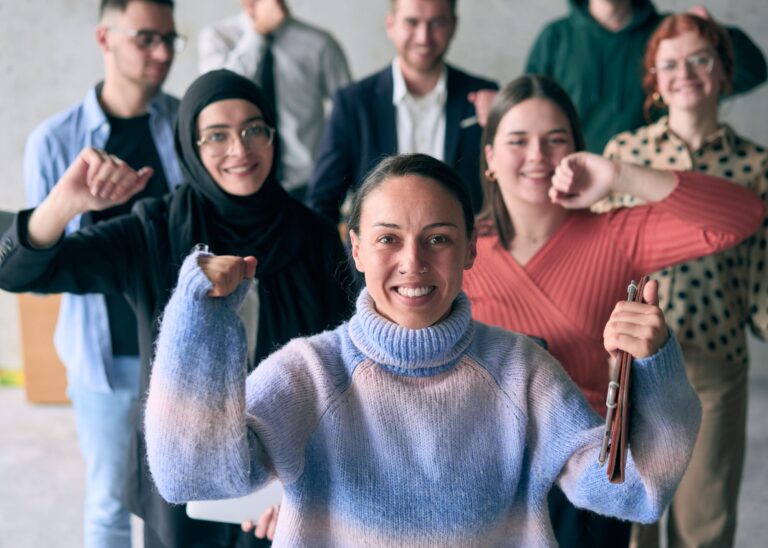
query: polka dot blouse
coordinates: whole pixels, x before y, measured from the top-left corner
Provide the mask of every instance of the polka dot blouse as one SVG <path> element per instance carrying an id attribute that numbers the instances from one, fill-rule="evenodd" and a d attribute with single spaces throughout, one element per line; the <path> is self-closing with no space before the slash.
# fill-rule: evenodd
<path id="1" fill-rule="evenodd" d="M 746 328 L 750 327 L 756 335 L 764 340 L 768 339 L 768 277 L 766 273 L 768 220 L 764 219 L 761 227 L 756 233 L 734 248 L 657 272 L 653 277 L 659 280 L 660 303 L 670 327 L 675 331 L 683 345 L 694 346 L 712 353 L 714 359 L 742 366 L 747 366 Z M 723 125 L 695 151 L 689 150 L 685 143 L 669 130 L 668 118 L 664 117 L 654 124 L 617 135 L 607 144 L 604 155 L 609 158 L 661 169 L 692 170 L 726 178 L 753 191 L 768 205 L 768 154 L 765 149 L 738 135 L 728 125 Z M 614 196 L 595 205 L 592 210 L 603 211 L 622 206 L 631 207 L 642 202 L 630 196 Z"/>

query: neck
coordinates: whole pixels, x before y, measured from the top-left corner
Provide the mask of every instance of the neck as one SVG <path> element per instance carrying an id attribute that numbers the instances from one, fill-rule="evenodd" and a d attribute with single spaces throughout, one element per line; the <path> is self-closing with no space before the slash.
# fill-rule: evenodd
<path id="1" fill-rule="evenodd" d="M 135 117 L 146 113 L 150 102 L 160 89 L 154 89 L 132 85 L 128 83 L 122 83 L 113 78 L 106 77 L 104 82 L 99 99 L 101 105 L 105 112 L 114 116 L 125 118 Z"/>
<path id="2" fill-rule="evenodd" d="M 612 32 L 617 32 L 624 28 L 632 18 L 633 12 L 632 0 L 589 0 L 589 13 L 601 26 Z"/>
<path id="3" fill-rule="evenodd" d="M 519 203 L 505 200 L 506 207 L 512 221 L 514 233 L 512 245 L 517 241 L 521 243 L 541 245 L 548 241 L 570 214 L 569 210 L 557 205 L 548 203 L 535 205 Z"/>
<path id="4" fill-rule="evenodd" d="M 442 62 L 432 69 L 426 72 L 413 70 L 408 67 L 399 59 L 399 67 L 409 93 L 414 96 L 419 97 L 427 94 L 433 90 L 437 84 L 444 66 Z"/>
<path id="5" fill-rule="evenodd" d="M 698 150 L 702 145 L 707 137 L 716 131 L 718 127 L 717 107 L 715 106 L 711 108 L 701 108 L 694 110 L 683 110 L 671 109 L 669 113 L 669 126 L 671 131 L 682 140 L 684 141 L 690 150 Z"/>

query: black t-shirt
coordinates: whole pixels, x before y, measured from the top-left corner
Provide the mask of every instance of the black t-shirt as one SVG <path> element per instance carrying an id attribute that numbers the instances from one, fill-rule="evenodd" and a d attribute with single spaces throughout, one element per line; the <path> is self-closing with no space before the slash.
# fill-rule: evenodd
<path id="1" fill-rule="evenodd" d="M 83 225 L 92 224 L 130 212 L 134 202 L 146 197 L 158 197 L 168 192 L 168 185 L 159 155 L 150 130 L 148 113 L 137 117 L 123 118 L 106 115 L 111 127 L 110 136 L 104 148 L 109 153 L 121 159 L 134 169 L 139 169 L 145 166 L 153 167 L 154 173 L 143 190 L 124 204 L 101 211 L 88 212 L 83 220 Z M 134 313 L 128 302 L 122 295 L 110 294 L 105 295 L 109 323 L 113 354 L 117 356 L 139 356 L 136 320 Z"/>

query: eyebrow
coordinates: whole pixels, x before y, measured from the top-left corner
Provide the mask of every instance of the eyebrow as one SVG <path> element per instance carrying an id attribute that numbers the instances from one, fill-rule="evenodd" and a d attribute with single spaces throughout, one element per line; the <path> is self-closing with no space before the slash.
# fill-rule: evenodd
<path id="1" fill-rule="evenodd" d="M 458 228 L 457 224 L 452 222 L 443 221 L 439 222 L 431 223 L 422 228 L 422 230 L 434 229 L 435 228 L 447 227 Z M 373 224 L 372 228 L 380 227 L 385 228 L 396 229 L 400 229 L 401 227 L 395 223 L 378 222 Z"/>
<path id="2" fill-rule="evenodd" d="M 229 128 L 233 126 L 226 124 L 212 124 L 201 128 L 201 131 L 209 129 Z M 239 127 L 255 121 L 263 121 L 265 117 L 258 115 L 260 116 L 254 116 L 246 120 L 239 124 Z"/>
<path id="3" fill-rule="evenodd" d="M 547 135 L 557 133 L 568 133 L 567 129 L 563 128 L 556 128 L 546 132 Z M 507 135 L 527 135 L 529 131 L 521 130 L 514 130 L 507 132 Z"/>
<path id="4" fill-rule="evenodd" d="M 711 49 L 706 46 L 685 55 L 683 58 L 686 58 L 695 55 L 703 53 L 711 53 Z M 666 57 L 662 59 L 665 60 L 673 60 L 675 61 L 679 59 L 679 57 L 677 58 L 670 57 Z"/>

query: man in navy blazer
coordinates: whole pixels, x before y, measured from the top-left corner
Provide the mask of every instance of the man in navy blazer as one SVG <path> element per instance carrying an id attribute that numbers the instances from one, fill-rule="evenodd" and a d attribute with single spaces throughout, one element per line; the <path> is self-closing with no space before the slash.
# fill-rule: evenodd
<path id="1" fill-rule="evenodd" d="M 325 128 L 309 188 L 308 201 L 311 207 L 335 221 L 339 220 L 339 209 L 348 190 L 359 185 L 367 172 L 386 156 L 399 153 L 422 152 L 441 159 L 459 171 L 468 186 L 476 212 L 483 205 L 479 174 L 481 128 L 476 122 L 474 105 L 467 100 L 470 93 L 483 89 L 498 89 L 497 83 L 472 76 L 446 64 L 444 58 L 456 27 L 455 0 L 393 0 L 385 22 L 388 36 L 395 46 L 397 54 L 392 64 L 379 72 L 339 90 L 333 98 L 333 109 Z"/>

